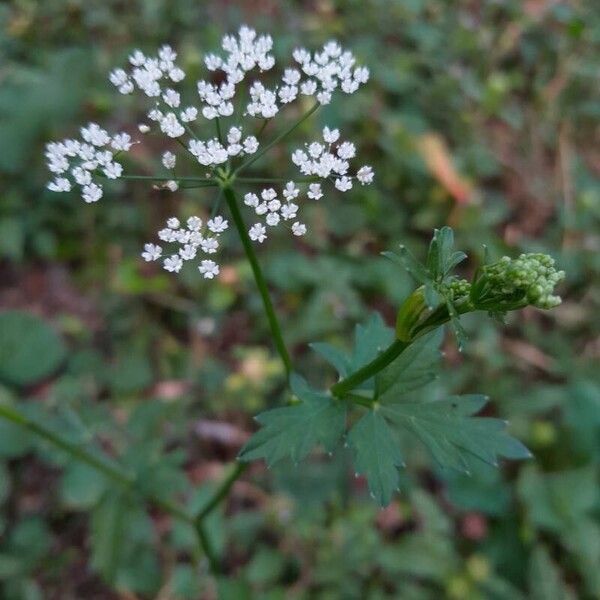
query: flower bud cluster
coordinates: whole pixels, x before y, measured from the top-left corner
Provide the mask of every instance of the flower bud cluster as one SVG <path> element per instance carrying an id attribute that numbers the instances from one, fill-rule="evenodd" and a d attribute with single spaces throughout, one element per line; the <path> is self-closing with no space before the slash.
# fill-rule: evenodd
<path id="1" fill-rule="evenodd" d="M 472 287 L 471 294 L 471 299 L 476 308 L 480 308 L 500 310 L 509 310 L 530 305 L 544 309 L 549 309 L 561 304 L 561 298 L 554 294 L 554 288 L 565 276 L 565 272 L 556 270 L 554 258 L 540 253 L 520 254 L 517 259 L 511 259 L 506 256 L 494 263 L 483 267 Z"/>
<path id="2" fill-rule="evenodd" d="M 460 279 L 454 278 L 449 281 L 442 283 L 440 287 L 440 293 L 448 300 L 455 303 L 459 302 L 469 297 L 471 289 L 471 283 L 465 279 Z"/>

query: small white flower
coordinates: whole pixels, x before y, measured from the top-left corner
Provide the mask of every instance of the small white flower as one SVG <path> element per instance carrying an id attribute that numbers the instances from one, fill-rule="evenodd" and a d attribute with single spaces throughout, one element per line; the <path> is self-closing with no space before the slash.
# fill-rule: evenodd
<path id="1" fill-rule="evenodd" d="M 92 203 L 96 202 L 102 198 L 103 192 L 102 188 L 99 184 L 91 183 L 82 188 L 82 196 L 83 200 L 87 203 Z"/>
<path id="2" fill-rule="evenodd" d="M 85 141 L 98 147 L 102 147 L 110 143 L 111 139 L 106 130 L 102 129 L 97 123 L 89 123 L 87 127 L 82 127 L 80 131 L 82 137 Z"/>
<path id="3" fill-rule="evenodd" d="M 338 178 L 335 181 L 335 186 L 339 191 L 344 192 L 350 190 L 352 187 L 352 180 L 345 176 L 344 177 Z"/>
<path id="4" fill-rule="evenodd" d="M 178 190 L 179 189 L 179 185 L 177 181 L 173 180 L 169 180 L 165 182 L 164 187 L 168 190 L 172 192 L 174 192 Z"/>
<path id="5" fill-rule="evenodd" d="M 212 279 L 219 274 L 220 270 L 218 264 L 211 260 L 202 260 L 200 265 L 198 268 L 201 274 L 203 274 L 204 278 L 208 279 Z"/>
<path id="6" fill-rule="evenodd" d="M 196 121 L 198 114 L 198 109 L 194 107 L 187 107 L 180 113 L 180 117 L 181 121 L 186 123 Z"/>
<path id="7" fill-rule="evenodd" d="M 208 221 L 207 225 L 209 230 L 214 233 L 221 233 L 225 231 L 228 227 L 228 221 L 221 216 L 217 216 Z"/>
<path id="8" fill-rule="evenodd" d="M 299 207 L 294 203 L 289 203 L 282 206 L 280 211 L 281 215 L 284 220 L 289 220 L 294 218 L 297 216 L 297 212 Z"/>
<path id="9" fill-rule="evenodd" d="M 112 179 L 118 179 L 122 174 L 123 169 L 120 163 L 113 162 L 107 164 L 103 171 L 107 178 Z"/>
<path id="10" fill-rule="evenodd" d="M 281 201 L 277 198 L 272 200 L 267 203 L 267 207 L 270 212 L 275 212 L 279 210 L 281 206 Z"/>
<path id="11" fill-rule="evenodd" d="M 290 68 L 284 70 L 284 75 L 282 78 L 283 82 L 290 86 L 294 86 L 298 84 L 300 80 L 301 76 L 300 72 L 296 69 L 288 69 Z"/>
<path id="12" fill-rule="evenodd" d="M 287 104 L 295 100 L 298 94 L 298 88 L 295 86 L 288 86 L 283 86 L 283 87 L 279 89 L 278 93 L 280 100 L 283 104 Z"/>
<path id="13" fill-rule="evenodd" d="M 196 216 L 192 216 L 187 219 L 187 226 L 190 231 L 194 232 L 198 232 L 202 226 L 202 219 Z"/>
<path id="14" fill-rule="evenodd" d="M 294 222 L 292 226 L 292 233 L 296 236 L 302 236 L 306 234 L 307 230 L 306 225 L 302 223 L 298 222 Z"/>
<path id="15" fill-rule="evenodd" d="M 325 150 L 324 149 L 323 145 L 317 142 L 313 142 L 308 146 L 308 150 L 309 154 L 312 158 L 319 158 L 323 152 Z"/>
<path id="16" fill-rule="evenodd" d="M 302 83 L 300 87 L 300 90 L 303 95 L 311 96 L 314 95 L 317 89 L 317 84 L 314 80 L 310 79 Z"/>
<path id="17" fill-rule="evenodd" d="M 150 131 L 150 127 L 148 125 L 144 123 L 140 123 L 139 125 L 138 123 L 138 130 L 143 134 L 147 133 Z"/>
<path id="18" fill-rule="evenodd" d="M 360 183 L 364 185 L 369 184 L 373 181 L 374 174 L 371 166 L 365 165 L 358 170 L 356 176 Z"/>
<path id="19" fill-rule="evenodd" d="M 255 208 L 258 206 L 259 202 L 258 196 L 254 193 L 247 193 L 244 197 L 244 204 L 250 207 Z"/>
<path id="20" fill-rule="evenodd" d="M 207 254 L 212 254 L 216 252 L 219 246 L 219 243 L 217 239 L 212 237 L 208 237 L 203 239 L 201 243 L 202 250 Z"/>
<path id="21" fill-rule="evenodd" d="M 259 223 L 255 223 L 250 229 L 248 233 L 251 240 L 261 243 L 266 239 L 266 230 L 265 226 Z"/>
<path id="22" fill-rule="evenodd" d="M 261 195 L 262 199 L 268 202 L 269 201 L 275 199 L 277 195 L 276 191 L 272 188 L 266 188 L 262 190 Z"/>
<path id="23" fill-rule="evenodd" d="M 114 136 L 112 140 L 111 145 L 114 150 L 121 151 L 129 151 L 132 145 L 131 138 L 128 134 L 123 132 L 118 134 Z"/>
<path id="24" fill-rule="evenodd" d="M 321 184 L 317 183 L 312 183 L 310 184 L 309 185 L 309 189 L 307 194 L 308 198 L 316 200 L 320 199 L 323 195 L 322 191 Z"/>
<path id="25" fill-rule="evenodd" d="M 231 127 L 227 135 L 227 140 L 229 144 L 238 144 L 240 141 L 242 136 L 242 132 L 240 128 L 235 127 Z"/>
<path id="26" fill-rule="evenodd" d="M 267 202 L 262 202 L 255 207 L 255 211 L 257 215 L 261 216 L 268 212 L 268 207 Z"/>
<path id="27" fill-rule="evenodd" d="M 195 259 L 197 252 L 196 246 L 190 244 L 186 244 L 181 248 L 179 250 L 179 254 L 184 261 Z"/>
<path id="28" fill-rule="evenodd" d="M 296 198 L 299 194 L 299 189 L 293 181 L 288 181 L 283 191 L 283 195 L 286 199 L 286 200 L 290 201 Z"/>
<path id="29" fill-rule="evenodd" d="M 180 104 L 181 98 L 179 93 L 174 90 L 169 88 L 164 92 L 162 96 L 163 100 L 166 104 L 172 108 L 178 108 Z"/>
<path id="30" fill-rule="evenodd" d="M 54 192 L 69 192 L 71 189 L 71 184 L 67 178 L 62 177 L 58 177 L 47 185 L 47 189 Z"/>
<path id="31" fill-rule="evenodd" d="M 316 98 L 318 102 L 322 105 L 326 105 L 330 103 L 332 98 L 332 96 L 331 92 L 326 91 L 322 91 L 318 93 L 317 92 Z"/>
<path id="32" fill-rule="evenodd" d="M 353 158 L 356 153 L 355 145 L 350 142 L 344 142 L 337 148 L 337 155 L 342 159 L 347 160 Z"/>
<path id="33" fill-rule="evenodd" d="M 209 71 L 214 71 L 221 67 L 222 63 L 221 58 L 213 54 L 209 54 L 204 59 L 206 67 Z"/>
<path id="34" fill-rule="evenodd" d="M 91 173 L 87 170 L 79 166 L 73 168 L 71 172 L 77 184 L 82 186 L 89 185 L 92 181 L 92 177 Z"/>
<path id="35" fill-rule="evenodd" d="M 129 60 L 131 64 L 138 67 L 143 65 L 146 60 L 145 56 L 139 49 L 135 49 L 132 54 L 129 55 Z"/>
<path id="36" fill-rule="evenodd" d="M 175 254 L 171 256 L 166 258 L 165 258 L 163 263 L 164 269 L 170 272 L 174 272 L 178 273 L 181 269 L 183 265 L 183 259 L 179 255 Z"/>
<path id="37" fill-rule="evenodd" d="M 275 212 L 270 212 L 266 217 L 266 223 L 270 226 L 275 226 L 279 224 L 280 220 L 280 216 L 279 214 Z"/>
<path id="38" fill-rule="evenodd" d="M 176 155 L 169 151 L 167 151 L 163 153 L 162 158 L 162 163 L 166 169 L 172 169 L 175 167 L 176 163 Z"/>
<path id="39" fill-rule="evenodd" d="M 248 154 L 254 154 L 258 150 L 259 144 L 258 139 L 254 136 L 249 136 L 243 141 L 244 151 Z"/>
<path id="40" fill-rule="evenodd" d="M 158 236 L 160 240 L 167 242 L 175 242 L 177 238 L 177 234 L 173 229 L 169 228 L 165 228 L 158 231 Z"/>
<path id="41" fill-rule="evenodd" d="M 327 127 L 324 127 L 323 132 L 323 138 L 325 142 L 331 144 L 337 142 L 340 136 L 340 133 L 338 129 L 331 130 Z"/>
<path id="42" fill-rule="evenodd" d="M 109 77 L 110 82 L 117 87 L 121 87 L 128 82 L 128 76 L 126 72 L 122 68 L 117 68 L 110 72 Z"/>
<path id="43" fill-rule="evenodd" d="M 172 138 L 176 138 L 181 136 L 185 134 L 185 129 L 178 120 L 174 113 L 171 112 L 166 114 L 160 122 L 161 131 L 167 135 Z"/>
<path id="44" fill-rule="evenodd" d="M 175 217 L 172 217 L 167 220 L 167 226 L 171 229 L 177 229 L 180 227 L 180 223 L 179 219 Z"/>
<path id="45" fill-rule="evenodd" d="M 162 249 L 160 246 L 150 243 L 144 244 L 144 251 L 141 255 L 146 262 L 155 261 L 161 257 L 162 253 Z"/>

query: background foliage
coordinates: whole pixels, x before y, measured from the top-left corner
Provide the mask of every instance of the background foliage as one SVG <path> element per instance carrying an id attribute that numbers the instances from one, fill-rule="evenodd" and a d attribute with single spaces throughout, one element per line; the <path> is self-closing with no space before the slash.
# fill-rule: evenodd
<path id="1" fill-rule="evenodd" d="M 127 131 L 136 121 L 138 107 L 113 93 L 105 74 L 135 47 L 150 49 L 167 41 L 179 48 L 187 71 L 198 72 L 203 54 L 243 21 L 274 34 L 281 57 L 296 44 L 314 46 L 335 35 L 373 69 L 371 85 L 321 111 L 316 120 L 351 132 L 377 173 L 376 185 L 313 205 L 308 220 L 313 233 L 300 243 L 273 239 L 261 254 L 302 373 L 315 385 L 333 383 L 333 371 L 306 346 L 317 339 L 350 349 L 353 327 L 376 309 L 392 324 L 394 311 L 412 285 L 378 254 L 402 241 L 423 258 L 432 227 L 451 224 L 459 246 L 477 254 L 485 242 L 493 253 L 548 250 L 568 273 L 562 307 L 547 314 L 534 311 L 512 316 L 504 329 L 474 315 L 464 320 L 470 340 L 461 354 L 451 339 L 446 342 L 444 374 L 435 384 L 440 392 L 490 394 L 487 413 L 511 419 L 511 432 L 533 449 L 535 459 L 497 469 L 473 463 L 471 476 L 439 468 L 417 443 L 407 439 L 399 494 L 383 512 L 370 500 L 364 480 L 353 476 L 348 457 L 317 455 L 297 468 L 287 462 L 268 470 L 257 462 L 233 489 L 228 505 L 211 519 L 209 531 L 230 575 L 218 584 L 224 598 L 592 598 L 600 596 L 600 498 L 597 485 L 600 456 L 600 280 L 599 86 L 600 8 L 595 2 L 548 0 L 460 1 L 426 0 L 315 0 L 311 2 L 156 0 L 14 0 L 0 4 L 0 329 L 0 395 L 5 403 L 17 402 L 83 444 L 96 443 L 137 474 L 151 490 L 183 494 L 190 506 L 200 506 L 255 427 L 250 416 L 281 401 L 283 374 L 270 340 L 250 273 L 240 251 L 218 284 L 206 285 L 195 276 L 176 279 L 140 263 L 137 253 L 162 219 L 180 207 L 202 206 L 204 192 L 166 194 L 143 185 L 124 185 L 95 206 L 44 191 L 43 142 L 72 133 L 89 118 Z M 138 502 L 91 470 L 15 428 L 0 422 L 0 595 L 4 598 L 212 598 L 216 589 L 206 574 L 197 578 L 190 531 Z M 160 148 L 137 147 L 135 163 L 150 169 Z M 279 176 L 287 163 L 283 152 L 262 165 Z M 300 132 L 308 139 L 314 123 Z"/>

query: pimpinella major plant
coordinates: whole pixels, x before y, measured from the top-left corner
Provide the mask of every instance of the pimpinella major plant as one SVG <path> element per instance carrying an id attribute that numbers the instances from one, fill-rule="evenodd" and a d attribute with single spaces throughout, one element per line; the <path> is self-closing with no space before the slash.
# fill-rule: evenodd
<path id="1" fill-rule="evenodd" d="M 496 317 L 531 305 L 548 310 L 560 302 L 553 288 L 563 276 L 548 256 L 535 254 L 483 264 L 470 282 L 459 278 L 454 270 L 467 256 L 454 249 L 452 230 L 446 227 L 435 231 L 426 263 L 421 265 L 405 247 L 387 255 L 413 276 L 418 286 L 399 308 L 395 329 L 387 327 L 379 315 L 373 315 L 366 324 L 356 328 L 354 347 L 349 354 L 322 342 L 311 347 L 338 372 L 338 381 L 328 390 L 315 389 L 295 371 L 255 249 L 282 228 L 299 237 L 309 233 L 300 215 L 306 202 L 322 202 L 328 188 L 343 193 L 374 181 L 373 167 L 356 162 L 356 147 L 335 128 L 324 127 L 316 139 L 299 142 L 290 157 L 294 173 L 282 178 L 261 177 L 254 172 L 258 162 L 317 111 L 342 95 L 355 93 L 369 80 L 369 71 L 334 40 L 313 53 L 301 47 L 293 51 L 293 64 L 274 76 L 273 39 L 242 26 L 237 35 L 223 37 L 222 53 L 205 55 L 206 77 L 190 87 L 171 46 L 163 46 L 154 57 L 134 50 L 126 68 L 113 69 L 109 81 L 124 95 L 139 93 L 146 101 L 146 115 L 136 128 L 112 134 L 93 122 L 80 129 L 80 137 L 47 144 L 46 156 L 52 177 L 47 189 L 68 194 L 76 190 L 87 204 L 99 201 L 114 180 L 142 180 L 173 193 L 182 187 L 198 189 L 198 214 L 173 215 L 157 233 L 157 240 L 145 244 L 141 256 L 146 262 L 160 261 L 165 270 L 176 273 L 194 264 L 203 279 L 219 278 L 220 266 L 216 259 L 231 221 L 252 269 L 276 348 L 286 369 L 292 402 L 257 416 L 260 428 L 240 451 L 239 459 L 216 491 L 198 510 L 190 511 L 172 498 L 147 489 L 139 479 L 96 448 L 87 449 L 14 406 L 0 405 L 0 416 L 26 428 L 114 481 L 196 529 L 197 540 L 215 574 L 222 568 L 204 524 L 252 459 L 264 459 L 269 465 L 287 457 L 298 463 L 318 445 L 333 453 L 343 443 L 353 448 L 356 471 L 366 476 L 371 493 L 380 505 L 388 504 L 399 483 L 399 469 L 405 465 L 398 433 L 404 430 L 415 434 L 442 466 L 466 471 L 469 456 L 495 465 L 499 457 L 518 459 L 530 456 L 527 448 L 507 434 L 504 421 L 476 416 L 489 399 L 480 395 L 454 396 L 417 402 L 411 393 L 429 384 L 439 371 L 441 335 L 445 324 L 450 323 L 462 346 L 465 336 L 459 319 L 466 313 L 483 310 Z M 132 172 L 131 150 L 150 136 L 162 137 L 167 144 L 153 174 Z M 288 118 L 291 122 L 267 136 L 272 121 Z"/>

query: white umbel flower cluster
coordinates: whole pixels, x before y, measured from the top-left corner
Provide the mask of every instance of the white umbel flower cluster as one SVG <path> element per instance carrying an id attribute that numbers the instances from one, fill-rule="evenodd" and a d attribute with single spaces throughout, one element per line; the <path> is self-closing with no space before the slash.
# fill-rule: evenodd
<path id="1" fill-rule="evenodd" d="M 293 181 L 289 181 L 283 191 L 283 200 L 279 199 L 278 194 L 274 188 L 266 188 L 261 191 L 260 196 L 251 192 L 244 195 L 244 204 L 253 209 L 256 215 L 264 218 L 264 222 L 258 222 L 251 226 L 248 233 L 251 240 L 261 243 L 267 238 L 267 229 L 293 222 L 289 228 L 295 236 L 303 236 L 307 230 L 305 224 L 295 220 L 300 206 L 293 201 L 298 197 L 300 190 Z"/>
<path id="2" fill-rule="evenodd" d="M 291 154 L 292 161 L 304 176 L 313 176 L 327 180 L 332 180 L 336 188 L 343 193 L 353 188 L 353 179 L 364 185 L 370 184 L 375 176 L 373 170 L 368 164 L 360 168 L 355 175 L 350 175 L 350 160 L 356 156 L 356 149 L 353 143 L 346 141 L 340 142 L 340 133 L 338 129 L 331 129 L 324 127 L 322 134 L 323 142 L 313 142 L 305 145 L 305 149 L 297 149 Z M 322 194 L 320 186 L 313 185 L 312 196 L 309 190 L 309 196 L 318 199 Z"/>
<path id="3" fill-rule="evenodd" d="M 155 55 L 133 50 L 125 67 L 112 70 L 108 79 L 123 95 L 138 92 L 151 100 L 144 121 L 136 126 L 140 132 L 161 135 L 171 144 L 160 155 L 161 175 L 123 175 L 123 167 L 116 159 L 119 153 L 129 150 L 133 142 L 126 132 L 111 136 L 95 122 L 81 129 L 81 140 L 68 140 L 48 144 L 46 153 L 49 168 L 55 178 L 47 186 L 52 191 L 69 192 L 78 184 L 85 202 L 97 202 L 103 195 L 102 180 L 124 177 L 154 180 L 155 188 L 172 191 L 194 187 L 210 189 L 219 186 L 244 184 L 245 171 L 261 154 L 259 138 L 268 119 L 273 119 L 287 104 L 313 97 L 314 105 L 301 119 L 305 118 L 320 105 L 328 104 L 336 92 L 352 94 L 370 79 L 368 68 L 358 65 L 354 56 L 334 41 L 326 43 L 319 51 L 312 53 L 303 47 L 293 50 L 293 62 L 279 77 L 271 77 L 269 85 L 259 75 L 275 67 L 272 38 L 243 25 L 236 34 L 222 38 L 221 53 L 207 54 L 203 60 L 210 75 L 188 90 L 181 88 L 187 75 L 176 62 L 177 54 L 171 46 L 163 45 Z M 324 179 L 343 192 L 351 189 L 356 181 L 365 186 L 373 181 L 373 169 L 368 165 L 351 172 L 350 163 L 357 151 L 353 143 L 340 140 L 339 130 L 324 127 L 321 141 L 310 143 L 292 153 L 292 161 L 300 171 L 301 177 L 294 177 L 280 188 L 259 186 L 260 191 L 245 193 L 244 204 L 254 213 L 247 235 L 260 244 L 278 227 L 285 227 L 295 236 L 305 236 L 308 227 L 298 218 L 303 199 L 319 201 L 324 195 Z M 205 224 L 197 217 L 191 217 L 183 228 L 174 216 L 159 233 L 160 242 L 179 245 L 175 252 L 163 257 L 163 246 L 146 243 L 142 257 L 149 261 L 161 260 L 168 271 L 179 272 L 185 261 L 195 259 L 199 253 L 211 256 L 219 247 L 218 237 L 228 224 L 222 217 L 216 217 Z M 199 268 L 204 278 L 214 278 L 220 268 L 211 257 L 201 260 Z M 194 157 L 201 169 L 191 176 L 184 176 L 179 170 L 185 163 L 182 154 Z M 261 184 L 260 178 L 246 178 L 245 184 L 256 180 Z M 270 148 L 273 141 L 263 147 Z"/>
<path id="4" fill-rule="evenodd" d="M 163 242 L 178 245 L 177 251 L 163 258 L 163 247 L 159 245 L 151 243 L 144 244 L 144 250 L 141 255 L 148 262 L 163 259 L 163 268 L 168 271 L 177 273 L 182 269 L 184 262 L 196 259 L 200 253 L 211 255 L 215 254 L 219 248 L 219 235 L 228 229 L 228 221 L 221 216 L 210 218 L 205 225 L 200 217 L 193 216 L 188 218 L 184 227 L 176 216 L 167 219 L 166 226 L 158 232 L 158 237 Z M 198 268 L 205 279 L 213 279 L 220 271 L 219 265 L 213 259 L 201 259 Z"/>
<path id="5" fill-rule="evenodd" d="M 298 63 L 301 73 L 295 69 L 287 69 L 284 78 L 284 82 L 293 89 L 298 87 L 301 94 L 307 96 L 314 96 L 320 104 L 330 104 L 333 92 L 339 89 L 348 94 L 356 92 L 360 86 L 369 80 L 369 70 L 362 66 L 357 67 L 355 58 L 351 52 L 343 50 L 337 42 L 331 41 L 324 45 L 321 51 L 313 54 L 301 47 L 293 51 L 293 59 Z"/>
<path id="6" fill-rule="evenodd" d="M 121 133 L 111 136 L 96 123 L 90 123 L 85 127 L 80 128 L 81 139 L 66 139 L 60 142 L 52 142 L 47 144 L 45 154 L 49 171 L 54 175 L 54 179 L 48 183 L 47 188 L 54 192 L 70 192 L 74 186 L 79 186 L 82 199 L 88 203 L 98 202 L 103 195 L 103 187 L 98 178 L 116 179 L 122 176 L 123 166 L 115 160 L 116 155 L 130 150 L 133 143 L 128 133 Z"/>
<path id="7" fill-rule="evenodd" d="M 189 142 L 189 147 L 190 153 L 196 157 L 199 163 L 204 166 L 216 166 L 226 163 L 230 158 L 253 154 L 258 150 L 259 144 L 257 138 L 253 135 L 245 137 L 242 141 L 242 129 L 237 127 L 231 127 L 227 135 L 227 145 L 221 143 L 217 137 L 206 141 L 194 139 Z"/>

